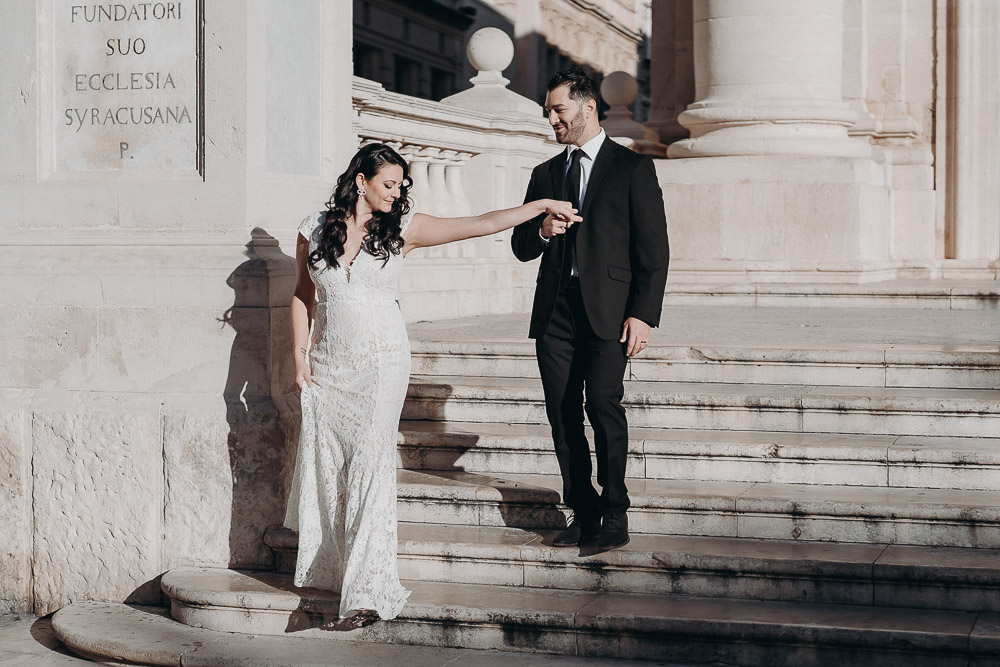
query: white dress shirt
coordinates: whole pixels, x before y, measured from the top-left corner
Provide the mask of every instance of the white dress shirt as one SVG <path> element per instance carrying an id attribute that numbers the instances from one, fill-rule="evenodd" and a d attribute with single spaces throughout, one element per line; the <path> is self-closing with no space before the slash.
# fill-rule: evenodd
<path id="1" fill-rule="evenodd" d="M 581 158 L 580 162 L 581 168 L 581 188 L 578 199 L 581 209 L 586 195 L 587 186 L 594 162 L 606 138 L 606 131 L 602 130 L 593 138 L 578 148 L 571 146 L 567 148 L 566 163 L 564 177 L 568 174 L 568 170 L 570 165 L 570 159 L 574 150 L 581 150 L 585 153 Z"/>
<path id="2" fill-rule="evenodd" d="M 572 154 L 576 150 L 582 150 L 584 154 L 580 158 L 581 174 L 581 187 L 578 200 L 582 211 L 590 175 L 595 160 L 607 136 L 603 128 L 598 134 L 580 147 L 571 145 L 567 147 L 564 175 L 564 183 L 569 168 Z M 575 253 L 570 275 L 579 276 Z M 542 239 L 546 244 L 552 240 L 543 236 L 539 230 Z"/>
<path id="3" fill-rule="evenodd" d="M 566 167 L 564 173 L 564 182 L 569 170 L 570 160 L 574 150 L 579 150 L 583 151 L 580 161 L 581 170 L 580 189 L 578 200 L 581 211 L 585 198 L 590 175 L 595 160 L 606 138 L 606 134 L 603 128 L 596 136 L 578 148 L 574 146 L 568 147 L 566 157 Z M 571 275 L 575 277 L 579 276 L 576 253 L 572 257 Z"/>

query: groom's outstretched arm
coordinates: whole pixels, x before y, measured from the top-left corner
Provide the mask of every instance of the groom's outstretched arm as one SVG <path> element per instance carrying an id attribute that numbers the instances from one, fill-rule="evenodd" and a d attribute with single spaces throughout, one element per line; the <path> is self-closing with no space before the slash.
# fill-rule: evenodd
<path id="1" fill-rule="evenodd" d="M 632 174 L 629 192 L 631 256 L 632 280 L 629 301 L 625 315 L 639 319 L 653 327 L 659 324 L 668 271 L 669 250 L 664 202 L 652 160 L 644 155 L 637 163 Z"/>
<path id="2" fill-rule="evenodd" d="M 540 231 L 545 214 L 520 224 L 514 228 L 511 239 L 512 251 L 516 258 L 523 262 L 532 260 L 540 256 L 544 251 L 547 245 L 540 236 Z M 536 191 L 536 179 L 533 171 L 527 188 L 524 203 L 532 201 L 538 198 Z"/>

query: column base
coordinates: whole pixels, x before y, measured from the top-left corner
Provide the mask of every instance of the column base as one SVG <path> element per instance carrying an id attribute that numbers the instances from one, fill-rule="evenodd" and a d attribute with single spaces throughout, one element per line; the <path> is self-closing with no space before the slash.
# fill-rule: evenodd
<path id="1" fill-rule="evenodd" d="M 865 139 L 840 138 L 817 138 L 808 136 L 807 132 L 801 132 L 799 136 L 746 136 L 746 132 L 729 134 L 724 130 L 717 130 L 706 136 L 678 141 L 670 145 L 667 154 L 669 158 L 719 157 L 736 156 L 804 156 L 827 157 L 868 158 L 871 154 L 870 147 Z"/>
<path id="2" fill-rule="evenodd" d="M 783 104 L 751 105 L 711 104 L 703 102 L 694 105 L 679 115 L 678 121 L 691 131 L 691 138 L 679 141 L 672 145 L 668 155 L 672 158 L 736 156 L 789 155 L 867 158 L 872 154 L 866 138 L 850 138 L 847 131 L 857 119 L 857 112 L 842 102 L 825 105 L 791 102 Z"/>

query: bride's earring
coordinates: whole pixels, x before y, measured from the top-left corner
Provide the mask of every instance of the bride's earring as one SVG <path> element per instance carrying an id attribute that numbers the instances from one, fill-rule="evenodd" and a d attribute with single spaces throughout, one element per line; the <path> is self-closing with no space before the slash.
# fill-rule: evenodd
<path id="1" fill-rule="evenodd" d="M 363 196 L 367 195 L 366 194 L 366 190 L 364 188 L 360 187 L 357 190 L 358 195 Z"/>

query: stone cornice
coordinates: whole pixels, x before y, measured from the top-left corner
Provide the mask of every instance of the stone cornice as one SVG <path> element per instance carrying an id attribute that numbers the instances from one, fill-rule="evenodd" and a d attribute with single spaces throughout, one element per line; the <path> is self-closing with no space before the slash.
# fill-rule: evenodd
<path id="1" fill-rule="evenodd" d="M 564 1 L 579 8 L 584 11 L 592 14 L 604 21 L 608 26 L 625 37 L 637 43 L 642 41 L 643 35 L 639 32 L 626 26 L 612 16 L 608 11 L 604 9 L 596 3 L 589 0 L 566 0 Z"/>

